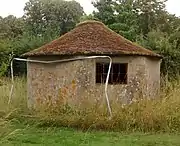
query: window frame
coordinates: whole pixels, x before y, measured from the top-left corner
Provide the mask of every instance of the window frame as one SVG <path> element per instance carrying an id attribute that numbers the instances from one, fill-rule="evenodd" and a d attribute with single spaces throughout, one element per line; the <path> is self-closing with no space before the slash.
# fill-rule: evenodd
<path id="1" fill-rule="evenodd" d="M 109 78 L 109 80 L 108 84 L 113 85 L 124 85 L 128 84 L 128 63 L 122 63 L 114 62 L 113 64 L 112 62 L 111 70 Z M 95 73 L 95 78 L 96 76 L 95 80 L 96 84 L 105 84 L 108 71 L 109 67 L 109 63 L 103 62 L 96 62 Z M 121 77 L 117 77 L 117 80 L 120 80 L 118 81 L 114 81 L 114 78 L 115 74 L 119 76 L 123 75 L 124 76 L 122 77 L 126 79 L 122 79 Z M 116 69 L 118 65 L 119 66 L 117 70 L 119 71 L 117 72 L 112 71 L 114 70 L 114 69 L 116 65 Z M 125 71 L 121 72 L 121 68 L 122 64 L 124 66 L 123 69 Z M 123 81 L 124 80 L 126 81 Z"/>

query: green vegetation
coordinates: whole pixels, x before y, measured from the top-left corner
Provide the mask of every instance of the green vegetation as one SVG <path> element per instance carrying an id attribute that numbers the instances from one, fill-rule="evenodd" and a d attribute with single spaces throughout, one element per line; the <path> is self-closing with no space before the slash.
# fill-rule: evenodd
<path id="1" fill-rule="evenodd" d="M 51 41 L 56 38 L 70 30 L 78 23 L 80 18 L 84 14 L 83 9 L 78 2 L 74 1 L 56 0 L 29 0 L 26 4 L 24 8 L 24 15 L 21 19 L 11 15 L 4 18 L 0 17 L 0 76 L 6 75 L 8 74 L 9 62 L 13 55 L 17 57 L 26 52 L 39 47 L 46 43 Z M 23 64 L 19 63 L 14 63 L 15 73 L 19 73 L 19 70 L 23 70 Z"/>
<path id="2" fill-rule="evenodd" d="M 37 145 L 42 145 L 65 146 L 113 146 L 111 145 L 117 146 L 121 145 L 122 146 L 179 146 L 180 142 L 179 135 L 175 134 L 143 134 L 139 133 L 129 134 L 122 133 L 108 132 L 84 132 L 71 129 L 67 128 L 39 128 L 27 125 L 23 125 L 19 123 L 17 124 L 11 125 L 11 127 L 8 134 L 1 135 L 1 132 L 0 135 L 0 145 L 20 145 L 24 146 Z"/>
<path id="3" fill-rule="evenodd" d="M 29 110 L 27 107 L 26 91 L 25 89 L 26 85 L 25 78 L 15 78 L 15 87 L 14 91 L 13 98 L 10 105 L 7 104 L 9 96 L 10 90 L 11 85 L 9 79 L 5 78 L 1 80 L 0 94 L 1 92 L 0 105 L 1 117 L 4 118 L 10 119 L 15 117 L 24 120 L 23 116 L 24 117 L 29 116 L 33 118 L 26 118 L 32 122 L 40 121 L 39 125 L 44 126 L 60 126 L 73 127 L 80 128 L 85 130 L 89 129 L 98 129 L 120 131 L 128 131 L 161 132 L 179 132 L 180 130 L 179 119 L 180 121 L 180 100 L 178 96 L 180 92 L 180 83 L 176 82 L 167 84 L 162 94 L 161 98 L 154 100 L 146 100 L 140 99 L 135 100 L 129 105 L 119 106 L 120 103 L 111 103 L 113 108 L 113 115 L 112 119 L 109 119 L 105 103 L 98 103 L 92 106 L 88 101 L 82 111 L 81 107 L 60 104 L 61 101 L 56 100 L 56 103 L 54 103 L 50 100 L 43 103 L 38 103 L 38 107 L 34 110 Z"/>
<path id="4" fill-rule="evenodd" d="M 136 42 L 145 47 L 151 49 L 164 56 L 162 64 L 162 74 L 170 79 L 177 78 L 180 73 L 180 56 L 179 52 L 180 46 L 180 18 L 168 13 L 166 10 L 165 5 L 166 0 L 100 0 L 94 1 L 93 5 L 98 10 L 89 15 L 84 14 L 83 9 L 78 2 L 74 1 L 56 0 L 29 0 L 26 4 L 24 10 L 24 15 L 21 19 L 11 15 L 4 18 L 0 17 L 0 76 L 6 75 L 8 74 L 9 62 L 13 55 L 17 57 L 26 52 L 36 48 L 62 35 L 73 28 L 81 21 L 95 19 L 103 22 L 107 26 L 131 41 Z M 15 62 L 14 67 L 16 73 L 23 72 L 24 68 L 23 64 Z"/>
<path id="5" fill-rule="evenodd" d="M 0 112 L 0 145 L 94 145 L 114 145 L 161 146 L 176 146 L 180 145 L 179 135 L 180 131 L 180 97 L 179 99 L 180 89 L 179 77 L 180 71 L 180 57 L 179 53 L 180 45 L 180 18 L 168 13 L 165 8 L 165 0 L 160 1 L 156 0 L 128 0 L 124 1 L 120 0 L 98 0 L 92 4 L 99 10 L 89 15 L 85 15 L 82 8 L 79 3 L 74 1 L 54 0 L 29 0 L 24 9 L 24 15 L 21 19 L 11 15 L 4 18 L 0 17 Z M 168 79 L 178 79 L 169 81 L 167 79 L 163 84 L 161 97 L 155 100 L 135 99 L 130 105 L 121 106 L 116 103 L 111 103 L 113 108 L 113 117 L 109 119 L 105 104 L 96 104 L 92 106 L 87 102 L 84 108 L 60 104 L 60 100 L 55 104 L 48 100 L 48 102 L 43 104 L 39 104 L 38 108 L 31 110 L 27 108 L 26 89 L 26 79 L 17 77 L 15 80 L 15 88 L 12 101 L 8 106 L 8 100 L 11 86 L 10 79 L 3 77 L 9 73 L 9 63 L 13 56 L 18 57 L 23 53 L 36 48 L 62 35 L 73 28 L 78 22 L 93 19 L 101 21 L 118 33 L 130 40 L 138 43 L 147 48 L 151 49 L 164 56 L 162 64 L 162 75 Z M 25 70 L 23 64 L 15 62 L 14 65 L 15 75 L 20 71 Z"/>
<path id="6" fill-rule="evenodd" d="M 180 93 L 180 82 L 171 83 L 167 84 L 162 94 L 164 98 L 157 100 L 142 100 L 123 107 L 118 107 L 114 103 L 113 110 L 113 116 L 111 120 L 107 115 L 106 107 L 96 108 L 100 106 L 93 107 L 89 105 L 86 105 L 86 109 L 75 108 L 67 105 L 61 106 L 48 102 L 48 104 L 44 104 L 35 110 L 31 110 L 27 108 L 27 103 L 25 86 L 26 83 L 25 78 L 15 78 L 15 88 L 12 101 L 10 105 L 8 105 L 8 99 L 11 85 L 9 78 L 1 78 L 0 95 L 0 145 L 68 145 L 91 145 L 95 146 L 102 145 L 107 145 L 142 146 L 178 146 L 180 143 L 179 137 L 180 129 L 180 99 L 178 98 Z"/>

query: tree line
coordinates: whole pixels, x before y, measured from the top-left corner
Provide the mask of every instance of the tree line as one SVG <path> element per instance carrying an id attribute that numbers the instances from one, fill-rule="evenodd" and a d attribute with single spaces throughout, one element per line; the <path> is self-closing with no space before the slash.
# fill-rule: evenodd
<path id="1" fill-rule="evenodd" d="M 165 5 L 167 0 L 97 0 L 92 2 L 92 3 L 96 10 L 90 15 L 86 15 L 81 5 L 77 2 L 73 0 L 72 1 L 58 0 L 29 0 L 24 7 L 24 15 L 20 18 L 16 18 L 15 16 L 11 15 L 4 18 L 0 17 L 0 76 L 7 74 L 7 73 L 12 56 L 18 56 L 26 52 L 36 48 L 62 35 L 75 27 L 77 23 L 86 20 L 97 20 L 102 22 L 114 31 L 128 39 L 156 52 L 163 56 L 163 61 L 161 66 L 162 74 L 164 75 L 168 75 L 169 78 L 176 78 L 180 73 L 180 18 L 168 12 Z M 15 63 L 15 70 L 21 72 L 25 67 L 26 65 Z"/>

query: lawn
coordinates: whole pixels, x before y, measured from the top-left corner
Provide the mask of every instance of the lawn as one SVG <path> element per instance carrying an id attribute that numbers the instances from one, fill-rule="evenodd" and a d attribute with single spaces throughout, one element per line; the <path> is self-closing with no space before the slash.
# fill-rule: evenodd
<path id="1" fill-rule="evenodd" d="M 9 126 L 8 133 L 6 132 L 3 133 L 3 129 L 1 129 L 0 134 L 0 145 L 5 146 L 12 146 L 10 145 L 17 146 L 28 146 L 35 145 L 39 146 L 44 145 L 50 146 L 48 145 L 57 146 L 180 146 L 180 135 L 172 134 L 173 135 L 167 134 L 142 134 L 140 133 L 126 134 L 110 132 L 91 132 L 84 132 L 73 129 L 65 128 L 37 128 L 36 126 L 32 126 L 24 125 L 19 123 L 19 124 Z M 7 126 L 6 129 L 7 130 Z"/>

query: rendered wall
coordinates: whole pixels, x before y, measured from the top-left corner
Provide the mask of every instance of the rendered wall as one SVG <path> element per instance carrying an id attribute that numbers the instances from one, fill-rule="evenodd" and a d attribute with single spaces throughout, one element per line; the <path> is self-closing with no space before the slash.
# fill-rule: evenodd
<path id="1" fill-rule="evenodd" d="M 158 94 L 159 96 L 160 88 L 160 68 L 161 60 L 153 58 L 146 58 L 146 72 L 147 78 L 146 76 L 147 80 L 147 95 L 152 98 L 157 98 Z"/>
<path id="2" fill-rule="evenodd" d="M 27 67 L 28 71 L 27 77 L 28 77 L 28 102 L 30 106 L 40 102 L 51 100 L 55 102 L 69 103 L 76 104 L 82 104 L 88 100 L 92 102 L 97 101 L 101 102 L 105 99 L 104 96 L 104 85 L 97 84 L 95 79 L 96 75 L 95 66 L 97 62 L 108 62 L 108 59 L 90 59 L 86 60 L 82 60 L 62 63 L 47 64 L 35 63 L 28 63 Z M 108 85 L 108 94 L 111 101 L 120 101 L 124 103 L 129 103 L 134 96 L 143 96 L 152 95 L 155 89 L 159 88 L 160 78 L 160 65 L 159 60 L 155 61 L 142 56 L 123 56 L 119 57 L 112 57 L 114 63 L 128 63 L 128 84 L 124 85 Z M 32 59 L 44 60 L 48 60 L 65 59 L 58 57 L 45 57 L 37 58 L 33 57 Z M 153 85 L 156 84 L 156 86 Z"/>

